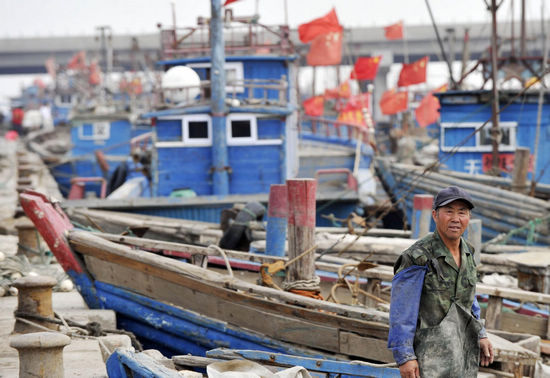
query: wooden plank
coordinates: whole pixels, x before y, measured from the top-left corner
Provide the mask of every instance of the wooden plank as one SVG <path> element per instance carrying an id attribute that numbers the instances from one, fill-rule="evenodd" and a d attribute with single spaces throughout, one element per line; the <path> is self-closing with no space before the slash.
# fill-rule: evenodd
<path id="1" fill-rule="evenodd" d="M 344 317 L 356 317 L 362 326 L 387 329 L 387 324 L 362 320 L 379 318 L 387 321 L 387 314 L 376 311 L 325 302 L 251 284 L 179 261 L 141 251 L 135 251 L 127 247 L 109 243 L 89 233 L 78 231 L 70 234 L 75 237 L 80 236 L 80 242 L 72 238 L 71 243 L 79 252 L 112 262 L 115 266 L 122 265 L 193 289 L 223 298 L 242 301 L 268 309 L 287 312 L 291 314 L 301 313 L 304 319 L 318 319 L 323 322 L 329 321 L 339 313 Z M 325 310 L 325 313 L 294 306 L 294 304 Z M 283 303 L 276 303 L 250 294 L 256 294 L 278 300 Z M 82 243 L 86 238 L 90 239 L 92 246 Z M 344 321 L 339 316 L 337 322 Z"/>
<path id="2" fill-rule="evenodd" d="M 310 322 L 290 318 L 285 316 L 281 316 L 257 310 L 249 306 L 243 306 L 236 303 L 226 303 L 220 308 L 223 319 L 233 319 L 237 318 L 242 327 L 254 330 L 259 330 L 266 335 L 281 340 L 333 352 L 339 352 L 339 344 L 338 329 L 333 327 L 328 327 Z"/>
<path id="3" fill-rule="evenodd" d="M 347 355 L 361 357 L 389 363 L 394 362 L 393 354 L 387 347 L 387 341 L 357 335 L 357 334 L 345 332 L 340 332 L 340 352 Z"/>
<path id="4" fill-rule="evenodd" d="M 499 287 L 478 283 L 476 286 L 476 294 L 486 294 L 491 296 L 500 297 L 508 299 L 517 300 L 525 303 L 526 302 L 546 304 L 550 304 L 550 294 L 546 294 L 542 293 L 534 292 L 518 289 Z"/>

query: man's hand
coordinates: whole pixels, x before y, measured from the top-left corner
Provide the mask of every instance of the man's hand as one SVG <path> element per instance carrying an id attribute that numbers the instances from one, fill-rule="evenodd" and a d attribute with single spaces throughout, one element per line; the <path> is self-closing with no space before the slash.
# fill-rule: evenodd
<path id="1" fill-rule="evenodd" d="M 493 348 L 491 343 L 488 338 L 483 338 L 479 340 L 480 346 L 480 362 L 481 366 L 487 366 L 493 362 L 494 356 Z M 402 372 L 401 375 L 403 376 Z"/>
<path id="2" fill-rule="evenodd" d="M 419 368 L 417 360 L 411 360 L 399 366 L 400 373 L 402 378 L 420 378 L 420 375 Z"/>

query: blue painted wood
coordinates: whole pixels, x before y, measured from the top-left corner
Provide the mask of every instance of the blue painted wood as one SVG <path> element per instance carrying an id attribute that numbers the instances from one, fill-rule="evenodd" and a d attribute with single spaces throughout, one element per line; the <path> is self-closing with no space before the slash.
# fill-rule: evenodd
<path id="1" fill-rule="evenodd" d="M 232 169 L 230 180 L 230 193 L 235 194 L 269 193 L 270 184 L 281 184 L 280 162 L 282 154 L 281 145 L 254 146 L 246 145 L 244 146 L 230 146 L 228 149 L 228 154 L 230 165 Z"/>
<path id="2" fill-rule="evenodd" d="M 207 195 L 214 194 L 212 175 L 210 171 L 212 164 L 212 149 L 209 147 L 188 147 L 184 148 L 178 147 L 162 148 L 157 148 L 158 176 L 158 185 L 156 192 L 157 196 L 169 196 L 175 189 L 189 188 L 195 191 L 199 195 Z"/>
<path id="3" fill-rule="evenodd" d="M 457 124 L 467 122 L 485 122 L 491 119 L 491 108 L 489 100 L 488 91 L 451 91 L 435 95 L 440 99 L 441 107 L 441 123 Z M 538 106 L 537 102 L 538 94 L 532 93 L 521 96 L 500 112 L 500 122 L 517 122 L 516 147 L 529 147 L 532 155 L 535 150 L 535 143 L 536 125 Z M 537 159 L 537 180 L 540 175 L 540 182 L 546 184 L 550 183 L 550 128 L 550 96 L 544 95 L 540 140 Z M 482 155 L 491 153 L 491 151 L 480 152 L 464 151 L 457 152 L 452 155 L 446 152 L 440 151 L 440 158 L 448 168 L 459 172 L 482 173 Z M 462 141 L 473 130 L 469 128 L 461 130 L 448 130 L 442 138 L 444 146 L 453 146 Z M 501 91 L 501 108 L 508 104 L 516 92 L 509 92 Z M 475 146 L 473 137 L 466 142 L 464 146 Z M 501 154 L 513 154 L 513 151 L 503 152 L 501 148 Z M 528 179 L 532 179 L 532 174 L 528 172 Z M 504 176 L 512 176 L 510 172 Z"/>
<path id="4" fill-rule="evenodd" d="M 239 356 L 245 359 L 263 363 L 289 367 L 294 366 L 302 366 L 312 373 L 316 372 L 321 373 L 338 374 L 339 377 L 346 377 L 350 376 L 359 377 L 364 377 L 397 378 L 401 376 L 398 368 L 368 366 L 364 364 L 326 359 L 319 359 L 296 356 L 262 352 L 253 350 L 230 350 L 216 349 L 207 352 L 207 356 L 213 358 L 223 358 L 229 356 Z"/>
<path id="5" fill-rule="evenodd" d="M 145 354 L 121 350 L 115 350 L 108 359 L 106 365 L 107 371 L 109 378 L 124 378 L 128 377 L 139 378 L 152 378 L 156 377 L 171 378 L 181 378 L 181 375 L 175 370 L 170 369 L 162 365 L 157 361 Z M 131 371 L 131 376 L 126 373 L 127 369 Z"/>
<path id="6" fill-rule="evenodd" d="M 212 127 L 212 155 L 213 177 L 213 194 L 224 195 L 229 194 L 228 158 L 226 134 L 225 101 L 225 88 L 226 82 L 224 65 L 225 57 L 223 27 L 223 22 L 221 16 L 222 7 L 221 0 L 211 0 L 211 7 L 210 31 L 212 60 L 211 80 Z"/>
<path id="7" fill-rule="evenodd" d="M 223 322 L 215 320 L 181 308 L 163 303 L 96 280 L 95 284 L 101 303 L 101 308 L 112 309 L 117 312 L 117 317 L 124 328 L 135 333 L 139 338 L 143 337 L 153 343 L 154 347 L 165 350 L 169 350 L 173 353 L 185 354 L 191 352 L 198 355 L 204 355 L 204 350 L 220 347 L 227 347 L 241 349 L 249 349 L 288 353 L 302 355 L 312 355 L 309 351 L 266 337 L 245 330 L 232 327 Z"/>
<path id="8" fill-rule="evenodd" d="M 271 215 L 267 220 L 266 235 L 266 254 L 270 255 L 279 256 L 285 256 L 285 246 L 287 231 L 287 218 L 276 217 Z"/>

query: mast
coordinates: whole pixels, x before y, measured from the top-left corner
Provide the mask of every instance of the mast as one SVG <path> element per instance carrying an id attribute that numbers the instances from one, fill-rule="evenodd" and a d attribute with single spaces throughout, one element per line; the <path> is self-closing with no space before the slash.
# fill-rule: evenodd
<path id="1" fill-rule="evenodd" d="M 229 193 L 227 143 L 226 138 L 226 127 L 225 86 L 225 70 L 224 66 L 225 60 L 223 29 L 223 21 L 221 15 L 221 0 L 211 0 L 211 13 L 210 28 L 211 42 L 211 57 L 212 61 L 211 68 L 211 106 L 212 134 L 213 192 L 217 195 L 225 195 Z"/>
<path id="2" fill-rule="evenodd" d="M 499 94 L 497 86 L 498 63 L 497 56 L 498 58 L 497 43 L 497 21 L 496 14 L 498 7 L 495 0 L 491 0 L 492 26 L 491 44 L 492 86 L 492 126 L 490 132 L 492 143 L 492 166 L 491 170 L 493 174 L 499 176 L 499 141 L 500 137 L 499 120 Z"/>
<path id="3" fill-rule="evenodd" d="M 540 86 L 539 91 L 538 101 L 537 118 L 535 140 L 534 150 L 533 157 L 533 168 L 531 180 L 530 193 L 531 196 L 534 196 L 536 185 L 536 176 L 537 160 L 539 145 L 541 122 L 543 106 L 545 86 L 544 83 L 544 79 L 547 67 L 548 43 L 544 22 L 544 2 L 541 2 L 541 30 L 543 39 L 542 70 Z"/>

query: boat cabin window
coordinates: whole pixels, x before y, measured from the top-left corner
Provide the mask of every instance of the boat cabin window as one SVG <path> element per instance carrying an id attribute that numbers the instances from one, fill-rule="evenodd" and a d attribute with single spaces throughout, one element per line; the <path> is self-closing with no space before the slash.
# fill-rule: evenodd
<path id="1" fill-rule="evenodd" d="M 189 139 L 203 139 L 208 138 L 208 122 L 206 121 L 190 121 L 188 123 L 189 135 Z"/>
<path id="2" fill-rule="evenodd" d="M 110 126 L 109 122 L 97 122 L 90 124 L 83 124 L 79 125 L 78 130 L 79 140 L 105 140 L 110 138 Z"/>
<path id="3" fill-rule="evenodd" d="M 182 132 L 184 145 L 197 146 L 210 146 L 212 142 L 211 119 L 209 115 L 202 114 L 204 115 L 187 115 L 182 118 Z"/>
<path id="4" fill-rule="evenodd" d="M 241 85 L 244 79 L 244 71 L 242 62 L 226 62 L 224 66 L 225 68 L 226 91 L 228 94 L 235 93 L 243 93 L 245 88 Z M 187 66 L 194 69 L 201 75 L 201 80 L 211 80 L 211 62 L 206 63 L 192 63 Z M 205 97 L 210 99 L 211 93 L 210 88 L 205 88 Z M 200 73 L 201 70 L 205 70 L 202 76 Z"/>
<path id="5" fill-rule="evenodd" d="M 257 139 L 257 127 L 256 116 L 249 114 L 230 114 L 227 118 L 226 124 L 227 138 L 228 145 L 256 144 Z"/>
<path id="6" fill-rule="evenodd" d="M 482 129 L 476 132 L 483 124 L 482 122 L 445 122 L 441 124 L 441 138 L 440 145 L 443 152 L 448 152 L 456 148 L 460 143 L 459 152 L 488 152 L 492 151 L 492 141 L 490 136 L 490 132 L 492 125 L 491 123 L 486 124 Z M 499 151 L 514 151 L 516 147 L 516 142 L 517 122 L 499 122 L 502 137 L 499 144 Z"/>
<path id="7" fill-rule="evenodd" d="M 56 97 L 56 104 L 59 105 L 72 105 L 73 101 L 73 98 L 71 94 L 61 94 Z"/>

